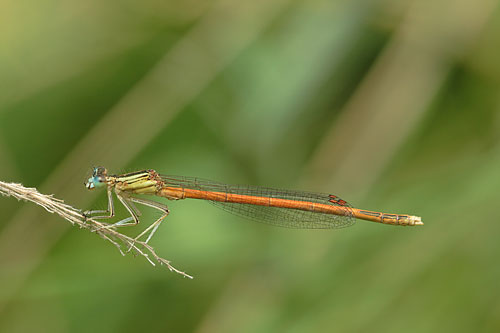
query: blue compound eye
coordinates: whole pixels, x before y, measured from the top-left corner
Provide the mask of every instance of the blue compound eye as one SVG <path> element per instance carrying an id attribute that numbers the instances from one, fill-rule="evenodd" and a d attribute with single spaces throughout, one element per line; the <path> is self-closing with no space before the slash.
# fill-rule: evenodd
<path id="1" fill-rule="evenodd" d="M 88 179 L 85 183 L 86 188 L 90 190 L 96 188 L 102 187 L 105 183 L 105 179 L 101 177 L 99 177 L 95 176 L 97 177 L 92 177 Z"/>
<path id="2" fill-rule="evenodd" d="M 106 184 L 106 176 L 107 172 L 105 168 L 101 167 L 96 167 L 94 168 L 93 169 L 92 176 L 84 183 L 87 189 L 91 190 L 92 189 L 101 187 Z"/>

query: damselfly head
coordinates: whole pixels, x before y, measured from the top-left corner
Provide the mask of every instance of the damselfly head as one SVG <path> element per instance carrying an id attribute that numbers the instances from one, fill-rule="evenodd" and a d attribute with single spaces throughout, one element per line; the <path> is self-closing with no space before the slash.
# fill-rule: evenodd
<path id="1" fill-rule="evenodd" d="M 92 171 L 92 176 L 85 181 L 84 184 L 85 185 L 87 189 L 92 190 L 92 189 L 100 187 L 106 184 L 107 172 L 107 170 L 103 167 L 94 167 Z"/>

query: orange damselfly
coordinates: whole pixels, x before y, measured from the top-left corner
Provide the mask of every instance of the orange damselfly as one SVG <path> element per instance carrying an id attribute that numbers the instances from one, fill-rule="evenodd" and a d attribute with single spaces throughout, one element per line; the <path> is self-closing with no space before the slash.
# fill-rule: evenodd
<path id="1" fill-rule="evenodd" d="M 243 185 L 230 185 L 197 178 L 160 175 L 154 170 L 145 170 L 119 175 L 109 175 L 106 169 L 102 167 L 95 167 L 91 176 L 85 183 L 87 189 L 106 187 L 108 199 L 108 209 L 87 211 L 86 216 L 96 219 L 112 218 L 115 214 L 112 192 L 128 211 L 131 216 L 110 225 L 110 227 L 133 225 L 138 225 L 140 213 L 133 203 L 140 204 L 154 208 L 162 212 L 161 216 L 136 237 L 137 239 L 149 233 L 145 243 L 149 241 L 161 223 L 169 213 L 168 207 L 158 202 L 135 197 L 141 194 L 154 195 L 166 198 L 170 200 L 177 200 L 190 198 L 206 200 L 221 208 L 234 214 L 282 227 L 308 229 L 329 229 L 346 227 L 352 225 L 356 219 L 364 220 L 386 224 L 409 226 L 424 225 L 420 217 L 408 215 L 383 213 L 354 208 L 345 201 L 334 195 L 300 191 L 294 191 Z"/>

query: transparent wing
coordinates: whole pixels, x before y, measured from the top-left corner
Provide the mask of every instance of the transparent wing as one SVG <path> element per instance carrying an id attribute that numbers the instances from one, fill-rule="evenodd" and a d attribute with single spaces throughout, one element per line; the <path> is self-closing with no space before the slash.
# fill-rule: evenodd
<path id="1" fill-rule="evenodd" d="M 199 178 L 161 175 L 161 178 L 167 187 L 176 187 L 180 188 L 211 192 L 218 192 L 251 196 L 252 197 L 266 197 L 318 203 L 336 206 L 346 207 L 346 215 L 342 216 L 301 210 L 297 209 L 254 205 L 250 203 L 235 203 L 215 201 L 209 200 L 212 204 L 224 210 L 233 214 L 268 224 L 289 228 L 310 229 L 327 229 L 347 227 L 354 224 L 355 220 L 349 212 L 351 207 L 347 202 L 333 195 L 318 193 L 277 189 L 263 187 L 243 185 L 229 185 Z"/>

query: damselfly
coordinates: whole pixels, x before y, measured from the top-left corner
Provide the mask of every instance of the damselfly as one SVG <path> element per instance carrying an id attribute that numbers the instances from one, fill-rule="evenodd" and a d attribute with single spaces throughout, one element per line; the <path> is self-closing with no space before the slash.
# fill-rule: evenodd
<path id="1" fill-rule="evenodd" d="M 150 240 L 161 223 L 169 213 L 168 207 L 158 202 L 136 197 L 142 194 L 159 196 L 172 200 L 177 200 L 190 198 L 206 200 L 223 209 L 234 214 L 283 227 L 309 229 L 329 229 L 346 227 L 352 225 L 356 219 L 394 225 L 409 226 L 423 225 L 421 218 L 416 216 L 384 213 L 354 208 L 344 200 L 334 195 L 309 192 L 285 190 L 253 186 L 230 185 L 197 178 L 160 175 L 154 170 L 145 170 L 119 175 L 109 175 L 106 169 L 102 167 L 95 167 L 91 176 L 85 183 L 86 189 L 107 188 L 108 209 L 87 211 L 86 215 L 95 219 L 103 219 L 112 218 L 115 214 L 112 192 L 131 215 L 109 226 L 111 227 L 137 225 L 139 221 L 140 212 L 133 203 L 140 204 L 154 208 L 162 212 L 161 216 L 136 237 L 137 239 L 147 234 L 146 243 Z"/>

